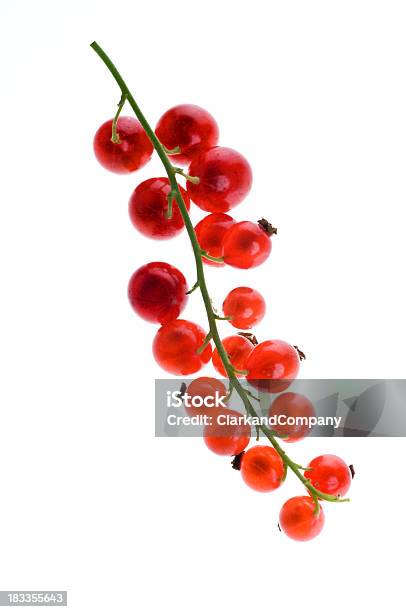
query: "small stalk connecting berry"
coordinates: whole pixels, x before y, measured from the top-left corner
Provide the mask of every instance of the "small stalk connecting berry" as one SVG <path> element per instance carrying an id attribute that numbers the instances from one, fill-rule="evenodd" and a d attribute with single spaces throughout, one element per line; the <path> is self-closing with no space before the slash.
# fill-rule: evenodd
<path id="1" fill-rule="evenodd" d="M 206 347 L 213 340 L 216 350 L 217 369 L 229 379 L 229 394 L 233 389 L 239 395 L 248 414 L 254 418 L 259 418 L 250 398 L 258 399 L 242 385 L 238 376 L 249 372 L 240 369 L 232 361 L 220 337 L 217 327 L 217 320 L 232 320 L 235 307 L 229 298 L 231 316 L 220 316 L 214 311 L 207 286 L 203 266 L 204 260 L 220 265 L 224 262 L 242 268 L 257 265 L 269 254 L 270 244 L 268 236 L 276 233 L 276 229 L 264 219 L 260 220 L 258 225 L 248 222 L 237 223 L 228 231 L 224 246 L 224 254 L 220 257 L 211 256 L 206 250 L 201 247 L 194 229 L 185 200 L 185 193 L 177 181 L 177 175 L 183 176 L 188 182 L 188 192 L 191 198 L 195 194 L 196 201 L 199 205 L 200 189 L 199 170 L 202 160 L 198 157 L 192 163 L 189 171 L 193 172 L 192 176 L 171 162 L 169 155 L 180 153 L 179 147 L 166 148 L 151 127 L 134 98 L 126 83 L 109 57 L 97 43 L 93 42 L 91 46 L 110 72 L 119 87 L 121 94 L 118 111 L 113 121 L 110 140 L 114 143 L 120 143 L 120 121 L 119 116 L 124 104 L 128 102 L 160 159 L 166 171 L 168 184 L 165 195 L 167 202 L 166 219 L 171 220 L 174 214 L 174 205 L 176 205 L 183 220 L 193 251 L 196 267 L 197 281 L 186 294 L 199 289 L 205 306 L 209 328 L 209 332 L 196 349 L 194 357 L 197 361 L 203 359 Z M 310 495 L 310 505 L 306 505 L 302 498 L 295 498 L 309 515 L 312 511 L 318 519 L 313 521 L 310 515 L 309 521 L 321 523 L 323 519 L 319 501 L 338 502 L 348 501 L 339 494 L 331 494 L 317 487 L 318 480 L 313 477 L 311 469 L 305 468 L 293 461 L 282 448 L 277 439 L 277 433 L 262 423 L 259 428 L 269 441 L 274 450 L 270 452 L 263 447 L 250 451 L 238 459 L 246 479 L 252 487 L 260 490 L 262 484 L 256 482 L 256 473 L 251 470 L 256 454 L 260 455 L 261 462 L 266 460 L 275 472 L 267 485 L 269 490 L 276 487 L 284 478 L 289 468 L 302 483 Z M 242 262 L 238 260 L 238 237 L 242 232 L 263 245 L 259 261 Z M 249 358 L 250 382 L 259 382 L 257 356 L 265 352 L 275 350 L 271 340 L 258 345 Z M 229 343 L 233 345 L 246 343 L 253 346 L 245 333 L 235 336 L 230 336 Z M 224 154 L 232 152 L 234 163 L 242 163 L 239 155 L 231 150 L 219 147 L 217 154 L 223 164 Z M 223 202 L 216 201 L 219 210 L 215 214 L 223 224 L 232 218 L 224 214 Z M 173 283 L 174 272 L 166 269 L 153 271 L 157 274 L 164 275 Z M 259 302 L 257 320 L 263 316 L 261 296 L 254 295 L 255 299 Z M 243 177 L 248 190 L 253 179 L 247 170 Z M 196 339 L 202 331 L 195 325 Z M 162 313 L 158 312 L 153 314 L 159 321 Z M 124 173 L 128 169 L 120 167 L 117 171 Z M 176 282 L 181 285 L 183 280 L 176 276 Z M 142 202 L 138 199 L 133 205 L 141 206 Z M 147 228 L 141 228 L 143 232 L 151 231 Z M 138 277 L 133 279 L 133 284 L 139 281 Z M 160 341 L 158 331 L 156 346 Z M 176 326 L 179 319 L 170 324 Z M 205 153 L 206 158 L 214 154 Z M 210 158 L 205 163 L 212 163 Z M 142 160 L 139 167 L 146 161 Z M 229 312 L 225 309 L 225 315 Z"/>

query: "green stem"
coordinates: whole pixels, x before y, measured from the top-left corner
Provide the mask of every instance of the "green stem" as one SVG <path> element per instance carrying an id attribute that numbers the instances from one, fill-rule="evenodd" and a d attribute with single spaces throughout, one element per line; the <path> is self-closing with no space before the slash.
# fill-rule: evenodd
<path id="1" fill-rule="evenodd" d="M 163 145 L 164 150 L 167 155 L 173 155 L 181 153 L 181 150 L 179 146 L 174 147 L 176 148 L 170 149 L 167 148 Z"/>
<path id="2" fill-rule="evenodd" d="M 210 343 L 212 338 L 212 335 L 210 331 L 206 336 L 202 345 L 197 349 L 197 353 L 200 354 L 201 354 Z"/>
<path id="3" fill-rule="evenodd" d="M 229 360 L 220 338 L 212 305 L 205 278 L 203 265 L 202 254 L 188 211 L 182 197 L 176 178 L 179 169 L 172 165 L 162 145 L 140 109 L 124 80 L 111 60 L 104 51 L 97 43 L 93 42 L 91 46 L 104 63 L 112 75 L 120 89 L 123 96 L 125 96 L 149 138 L 162 162 L 168 176 L 173 194 L 183 218 L 192 247 L 196 266 L 197 277 L 209 324 L 209 335 L 213 340 L 233 389 L 238 393 L 248 414 L 255 418 L 259 418 L 244 388 L 235 374 L 235 370 Z M 261 430 L 281 457 L 285 465 L 299 478 L 315 501 L 316 509 L 318 505 L 318 498 L 333 502 L 349 501 L 338 497 L 323 493 L 311 485 L 301 472 L 294 461 L 288 457 L 286 453 L 281 447 L 270 429 L 264 425 L 260 425 Z"/>
<path id="4" fill-rule="evenodd" d="M 168 220 L 172 219 L 173 213 L 173 202 L 175 198 L 176 200 L 176 193 L 174 193 L 172 189 L 168 194 L 167 198 L 168 206 L 165 216 Z"/>
<path id="5" fill-rule="evenodd" d="M 180 175 L 184 177 L 187 181 L 192 183 L 195 184 L 199 184 L 200 180 L 199 177 L 193 176 L 191 176 L 185 172 L 182 168 L 174 167 L 173 169 L 175 173 Z"/>
<path id="6" fill-rule="evenodd" d="M 186 290 L 186 295 L 189 295 L 195 291 L 199 286 L 199 281 L 196 281 L 194 285 L 187 291 Z"/>
<path id="7" fill-rule="evenodd" d="M 118 108 L 112 123 L 112 134 L 111 141 L 116 144 L 120 144 L 121 142 L 119 138 L 119 134 L 117 132 L 117 123 L 121 112 L 126 100 L 126 94 L 122 93 L 119 104 L 118 103 Z"/>
<path id="8" fill-rule="evenodd" d="M 223 257 L 216 257 L 209 255 L 206 251 L 202 250 L 201 252 L 201 256 L 213 262 L 220 263 L 224 263 L 224 261 Z"/>
<path id="9" fill-rule="evenodd" d="M 245 392 L 246 394 L 257 402 L 260 403 L 260 398 L 253 393 L 249 390 L 245 388 Z"/>
<path id="10" fill-rule="evenodd" d="M 241 370 L 234 367 L 233 366 L 233 370 L 235 374 L 239 374 L 243 376 L 249 375 L 247 370 Z M 244 393 L 246 393 L 246 391 L 244 388 Z"/>

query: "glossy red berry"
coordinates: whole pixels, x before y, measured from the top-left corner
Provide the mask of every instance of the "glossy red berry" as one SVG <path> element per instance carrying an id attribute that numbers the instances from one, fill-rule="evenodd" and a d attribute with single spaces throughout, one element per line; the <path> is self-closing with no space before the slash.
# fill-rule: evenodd
<path id="1" fill-rule="evenodd" d="M 163 369 L 172 374 L 177 375 L 185 375 L 193 374 L 198 371 L 211 359 L 212 348 L 209 343 L 202 352 L 197 352 L 205 341 L 206 334 L 202 328 L 196 324 L 187 320 L 177 319 L 165 324 L 158 330 L 153 342 L 153 353 L 157 362 Z"/>
<path id="2" fill-rule="evenodd" d="M 136 270 L 129 281 L 128 290 L 128 298 L 135 312 L 144 319 L 150 322 L 163 324 L 177 318 L 185 307 L 188 298 L 187 292 L 187 284 L 184 276 L 176 267 L 164 262 L 151 262 Z"/>
<path id="3" fill-rule="evenodd" d="M 236 411 L 226 409 L 217 411 L 212 417 L 211 423 L 205 426 L 203 435 L 205 443 L 210 450 L 217 454 L 230 456 L 240 454 L 246 447 L 249 443 L 251 433 L 249 425 L 245 424 L 241 422 L 243 415 Z"/>
<path id="4" fill-rule="evenodd" d="M 129 212 L 130 218 L 135 228 L 143 235 L 153 239 L 163 240 L 171 238 L 180 233 L 184 227 L 184 222 L 177 203 L 173 200 L 172 207 L 172 215 L 169 220 L 166 215 L 168 208 L 168 201 L 167 197 L 171 190 L 169 180 L 161 177 L 144 180 L 134 191 L 129 202 Z M 190 200 L 185 190 L 179 186 L 183 200 L 188 210 L 190 209 Z"/>
<path id="5" fill-rule="evenodd" d="M 307 397 L 301 394 L 292 392 L 287 392 L 278 396 L 272 403 L 269 409 L 268 416 L 283 419 L 285 423 L 281 422 L 272 425 L 272 429 L 282 436 L 284 442 L 294 442 L 300 440 L 310 433 L 311 429 L 305 420 L 304 423 L 296 422 L 296 417 L 305 417 L 307 418 L 315 416 L 315 410 L 313 405 Z"/>
<path id="6" fill-rule="evenodd" d="M 93 144 L 96 157 L 100 164 L 109 171 L 120 174 L 125 174 L 133 172 L 141 168 L 150 160 L 153 151 L 153 147 L 146 133 L 138 120 L 132 117 L 121 116 L 118 120 L 117 125 L 117 131 L 120 143 L 113 143 L 111 139 L 112 135 L 112 120 L 109 120 L 100 126 L 95 135 Z"/>
<path id="7" fill-rule="evenodd" d="M 181 152 L 170 156 L 174 163 L 183 164 L 189 164 L 194 155 L 217 144 L 219 135 L 218 125 L 212 115 L 202 108 L 196 105 L 190 104 L 182 104 L 169 109 L 159 120 L 155 131 L 158 138 L 165 147 L 170 150 L 180 147 Z"/>
<path id="8" fill-rule="evenodd" d="M 244 221 L 236 223 L 225 233 L 223 241 L 223 255 L 225 263 L 234 267 L 244 269 L 255 267 L 263 263 L 268 257 L 271 251 L 272 245 L 270 237 L 262 227 L 249 221 Z"/>
<path id="9" fill-rule="evenodd" d="M 188 182 L 187 187 L 190 198 L 202 209 L 209 212 L 226 212 L 236 206 L 247 196 L 252 184 L 252 172 L 249 164 L 245 158 L 235 150 L 224 147 L 214 147 L 201 153 L 194 158 L 188 170 L 189 175 L 199 177 L 199 184 Z"/>
<path id="10" fill-rule="evenodd" d="M 238 370 L 244 371 L 246 368 L 247 359 L 253 349 L 253 344 L 245 337 L 237 335 L 233 335 L 223 339 L 222 343 L 230 361 L 234 368 Z M 225 377 L 228 376 L 226 372 L 219 354 L 216 347 L 213 352 L 212 359 L 213 365 L 219 374 Z M 239 377 L 243 374 L 235 373 Z"/>
<path id="11" fill-rule="evenodd" d="M 203 218 L 195 227 L 195 231 L 200 247 L 209 255 L 213 257 L 219 258 L 223 256 L 223 239 L 226 232 L 235 222 L 232 217 L 224 213 L 213 213 Z M 214 266 L 224 266 L 224 263 L 216 262 L 211 261 L 203 257 L 204 263 Z"/>
<path id="12" fill-rule="evenodd" d="M 253 447 L 246 451 L 242 457 L 240 467 L 242 477 L 245 483 L 254 490 L 261 492 L 269 492 L 279 487 L 283 481 L 284 471 L 284 465 L 280 456 L 272 447 L 264 445 L 259 445 Z"/>
<path id="13" fill-rule="evenodd" d="M 223 408 L 220 404 L 216 404 L 216 397 L 222 398 L 227 395 L 227 390 L 222 381 L 212 377 L 199 377 L 192 381 L 187 388 L 186 392 L 190 398 L 189 406 L 185 406 L 185 411 L 189 416 L 193 416 L 210 413 L 213 409 Z M 203 404 L 202 408 L 198 406 L 193 406 L 193 400 L 200 398 L 206 402 L 209 400 L 212 405 L 208 406 Z"/>
<path id="14" fill-rule="evenodd" d="M 226 317 L 229 317 L 229 322 L 236 328 L 245 330 L 251 328 L 260 322 L 264 316 L 266 308 L 265 300 L 259 292 L 249 287 L 237 287 L 228 293 L 223 303 L 223 312 Z"/>
<path id="15" fill-rule="evenodd" d="M 248 372 L 247 379 L 253 386 L 260 390 L 276 393 L 285 390 L 296 377 L 299 371 L 299 356 L 295 348 L 286 342 L 279 340 L 269 340 L 261 343 L 254 347 L 247 359 L 245 368 Z"/>
<path id="16" fill-rule="evenodd" d="M 315 511 L 315 501 L 309 496 L 298 496 L 287 500 L 280 511 L 279 520 L 280 527 L 284 531 L 286 535 L 295 540 L 300 541 L 307 541 L 312 539 L 320 533 L 324 525 L 324 512 L 320 506 L 317 514 Z"/>
<path id="17" fill-rule="evenodd" d="M 347 464 L 338 456 L 330 454 L 325 454 L 312 460 L 309 465 L 310 470 L 308 470 L 304 473 L 305 477 L 309 479 L 312 485 L 317 489 L 323 493 L 339 496 L 344 496 L 350 487 L 352 478 L 350 470 Z"/>

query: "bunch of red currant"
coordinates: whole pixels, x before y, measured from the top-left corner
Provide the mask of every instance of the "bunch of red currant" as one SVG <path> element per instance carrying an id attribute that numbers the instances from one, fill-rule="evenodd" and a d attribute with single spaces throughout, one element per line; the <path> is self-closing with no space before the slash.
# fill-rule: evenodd
<path id="1" fill-rule="evenodd" d="M 216 266 L 229 265 L 240 268 L 251 268 L 265 261 L 271 251 L 271 235 L 276 231 L 264 219 L 256 224 L 249 221 L 236 222 L 227 212 L 241 202 L 251 189 L 252 175 L 250 165 L 242 155 L 233 149 L 217 146 L 219 131 L 214 118 L 206 111 L 196 105 L 181 105 L 168 110 L 158 122 L 155 133 L 167 151 L 180 151 L 169 156 L 178 164 L 189 164 L 188 174 L 187 189 L 179 188 L 185 207 L 190 210 L 190 200 L 209 213 L 196 225 L 195 232 L 205 264 Z M 196 373 L 212 357 L 214 366 L 221 375 L 227 375 L 217 350 L 213 352 L 210 343 L 199 351 L 207 335 L 197 324 L 178 318 L 187 304 L 188 288 L 183 274 L 175 267 L 163 262 L 151 262 L 139 268 L 130 279 L 128 291 L 130 303 L 137 314 L 148 321 L 161 324 L 153 345 L 154 355 L 161 367 L 172 374 L 185 376 Z M 299 360 L 297 351 L 286 343 L 276 340 L 267 341 L 256 347 L 244 336 L 234 335 L 224 338 L 223 343 L 235 372 L 241 377 L 241 371 L 260 388 L 264 380 L 293 379 L 298 374 Z M 117 121 L 111 120 L 103 124 L 95 134 L 94 149 L 97 159 L 106 169 L 118 173 L 129 173 L 148 163 L 154 148 L 140 123 L 133 117 L 119 117 Z M 145 236 L 157 240 L 171 239 L 184 229 L 184 219 L 175 201 L 168 216 L 168 201 L 171 191 L 169 178 L 159 177 L 145 180 L 134 190 L 129 202 L 129 214 L 134 227 Z M 259 292 L 249 287 L 237 287 L 226 296 L 223 305 L 224 316 L 236 329 L 247 330 L 262 320 L 265 313 L 265 301 Z"/>
<path id="2" fill-rule="evenodd" d="M 134 227 L 145 236 L 157 240 L 172 239 L 187 226 L 197 262 L 198 281 L 190 290 L 181 271 L 166 262 L 150 262 L 136 270 L 129 281 L 128 296 L 134 311 L 145 320 L 160 325 L 153 342 L 153 354 L 159 365 L 173 375 L 185 376 L 194 374 L 211 360 L 219 375 L 230 379 L 228 394 L 223 382 L 213 377 L 200 377 L 189 383 L 188 396 L 204 398 L 217 392 L 230 398 L 232 389 L 236 389 L 249 410 L 254 411 L 238 379 L 244 377 L 256 390 L 281 393 L 269 407 L 269 416 L 278 414 L 309 416 L 314 414 L 313 406 L 304 396 L 284 391 L 297 376 L 302 354 L 297 348 L 282 340 L 267 340 L 258 344 L 253 336 L 245 332 L 261 321 L 265 313 L 265 301 L 257 290 L 244 286 L 234 288 L 223 300 L 223 317 L 216 314 L 210 305 L 201 262 L 213 266 L 230 265 L 244 270 L 262 264 L 271 252 L 271 235 L 277 232 L 267 220 L 237 222 L 227 213 L 246 198 L 252 183 L 252 171 L 246 159 L 235 150 L 218 145 L 219 131 L 216 121 L 206 110 L 194 105 L 179 105 L 164 113 L 153 132 L 114 67 L 97 44 L 93 45 L 123 89 L 118 114 L 99 128 L 94 139 L 94 151 L 99 162 L 108 170 L 122 174 L 133 172 L 148 163 L 155 146 L 169 176 L 147 179 L 135 188 L 129 202 L 129 214 Z M 274 447 L 257 445 L 245 451 L 251 439 L 250 426 L 239 421 L 240 413 L 227 407 L 212 410 L 210 415 L 227 417 L 227 425 L 217 417 L 204 427 L 205 444 L 216 454 L 234 456 L 233 467 L 240 469 L 244 482 L 253 489 L 263 492 L 274 490 L 282 484 L 289 466 L 308 488 L 309 495 L 290 499 L 283 506 L 280 515 L 280 525 L 287 535 L 298 540 L 309 540 L 319 533 L 324 523 L 324 515 L 318 499 L 339 501 L 349 488 L 351 472 L 342 460 L 332 455 L 324 455 L 313 460 L 306 468 L 302 468 L 289 459 L 274 437 L 281 436 L 287 442 L 297 441 L 307 434 L 306 428 L 279 427 L 267 435 Z M 208 315 L 210 331 L 206 333 L 198 324 L 179 317 L 186 305 L 189 293 L 200 287 Z M 217 319 L 224 319 L 241 332 L 225 337 L 220 343 L 216 326 Z M 208 213 L 193 229 L 188 213 L 192 202 Z M 118 116 L 127 98 L 143 124 L 134 118 Z M 189 416 L 201 414 L 207 409 L 188 407 Z M 175 179 L 176 174 L 186 178 L 186 189 L 180 187 Z"/>

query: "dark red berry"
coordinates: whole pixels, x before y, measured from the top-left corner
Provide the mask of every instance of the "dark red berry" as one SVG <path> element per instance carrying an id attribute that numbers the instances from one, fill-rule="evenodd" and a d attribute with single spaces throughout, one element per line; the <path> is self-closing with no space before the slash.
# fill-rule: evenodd
<path id="1" fill-rule="evenodd" d="M 194 158 L 188 170 L 188 174 L 199 178 L 199 184 L 188 182 L 187 187 L 190 198 L 203 210 L 214 213 L 221 212 L 226 212 L 238 205 L 247 195 L 252 185 L 252 174 L 250 166 L 246 159 L 239 153 L 232 149 L 224 147 L 214 147 L 201 153 Z"/>
<path id="2" fill-rule="evenodd" d="M 174 107 L 165 112 L 158 122 L 155 132 L 160 141 L 167 149 L 172 150 L 179 147 L 181 153 L 170 155 L 174 164 L 189 164 L 194 155 L 217 144 L 219 135 L 218 127 L 214 118 L 205 110 L 198 106 L 190 104 L 183 104 Z"/>
<path id="3" fill-rule="evenodd" d="M 172 238 L 181 232 L 184 227 L 184 222 L 177 203 L 173 199 L 172 206 L 172 214 L 171 218 L 167 218 L 168 204 L 168 195 L 171 191 L 169 179 L 160 177 L 148 179 L 142 182 L 134 191 L 129 202 L 129 214 L 134 227 L 142 234 L 150 238 L 161 240 Z M 190 200 L 185 190 L 179 186 L 183 200 L 188 211 L 190 207 Z"/>
<path id="4" fill-rule="evenodd" d="M 195 227 L 196 234 L 200 247 L 209 255 L 216 258 L 221 258 L 223 255 L 223 239 L 226 232 L 235 222 L 232 217 L 224 213 L 213 213 L 203 218 Z M 204 263 L 214 266 L 223 266 L 226 264 L 219 262 L 215 262 L 203 257 Z"/>
<path id="5" fill-rule="evenodd" d="M 271 251 L 272 245 L 269 235 L 257 224 L 247 221 L 243 221 L 233 225 L 224 235 L 223 244 L 223 255 L 225 263 L 234 267 L 245 269 L 255 267 L 263 263 L 268 257 Z"/>
<path id="6" fill-rule="evenodd" d="M 164 262 L 151 262 L 138 269 L 131 277 L 128 287 L 128 296 L 132 307 L 139 316 L 150 322 L 163 324 L 177 318 L 185 307 L 188 298 L 186 294 L 187 284 L 184 276 L 176 267 Z"/>
<path id="7" fill-rule="evenodd" d="M 133 172 L 141 168 L 150 160 L 153 150 L 153 146 L 143 128 L 137 119 L 130 117 L 122 116 L 118 118 L 117 127 L 117 132 L 120 142 L 114 144 L 111 139 L 112 135 L 112 125 L 113 121 L 109 120 L 100 126 L 95 135 L 93 144 L 96 157 L 100 164 L 109 171 L 120 174 L 125 174 Z"/>

